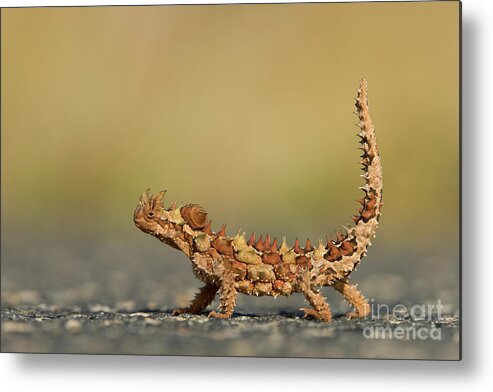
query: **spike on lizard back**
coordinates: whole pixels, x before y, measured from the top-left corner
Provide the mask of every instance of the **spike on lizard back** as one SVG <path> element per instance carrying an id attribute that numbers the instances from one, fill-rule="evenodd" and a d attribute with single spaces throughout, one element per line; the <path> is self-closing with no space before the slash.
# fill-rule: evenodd
<path id="1" fill-rule="evenodd" d="M 382 168 L 375 133 L 369 112 L 366 80 L 362 78 L 355 103 L 362 154 L 360 162 L 364 171 L 365 184 L 359 188 L 364 192 L 359 213 L 353 217 L 354 224 L 346 228 L 346 233 L 337 233 L 336 238 L 327 240 L 325 245 L 321 240 L 315 248 L 308 239 L 303 249 L 297 239 L 292 247 L 288 246 L 284 238 L 279 248 L 276 239 L 271 242 L 270 236 L 256 238 L 253 232 L 248 241 L 242 233 L 232 237 L 227 235 L 225 225 L 217 232 L 213 232 L 205 209 L 195 203 L 180 207 L 173 203 L 168 209 L 163 206 L 164 191 L 151 196 L 148 189 L 142 194 L 134 213 L 134 222 L 138 228 L 185 254 L 192 262 L 195 275 L 205 284 L 188 307 L 174 310 L 173 314 L 200 313 L 212 302 L 219 291 L 220 297 L 219 310 L 208 313 L 210 317 L 228 318 L 232 316 L 238 292 L 249 295 L 287 296 L 297 292 L 303 293 L 312 308 L 304 308 L 305 316 L 325 321 L 331 320 L 331 311 L 319 289 L 324 286 L 333 286 L 354 307 L 356 316 L 364 317 L 369 314 L 370 308 L 366 299 L 349 281 L 349 275 L 365 255 L 377 230 L 382 204 Z"/>

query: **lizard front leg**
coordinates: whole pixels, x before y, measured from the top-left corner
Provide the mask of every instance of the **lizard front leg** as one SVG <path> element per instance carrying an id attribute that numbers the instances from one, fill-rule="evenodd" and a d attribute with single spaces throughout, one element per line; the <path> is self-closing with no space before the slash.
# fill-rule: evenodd
<path id="1" fill-rule="evenodd" d="M 363 295 L 356 287 L 356 285 L 349 284 L 348 280 L 344 279 L 335 284 L 334 287 L 337 291 L 339 291 L 355 310 L 355 312 L 348 313 L 347 317 L 351 318 L 356 317 L 364 318 L 369 315 L 370 311 L 370 306 L 367 299 Z"/>
<path id="2" fill-rule="evenodd" d="M 172 313 L 173 316 L 179 315 L 184 313 L 197 314 L 201 312 L 213 301 L 216 294 L 219 289 L 219 285 L 212 283 L 206 283 L 195 296 L 191 303 L 188 307 L 175 309 Z"/>
<path id="3" fill-rule="evenodd" d="M 209 317 L 220 318 L 230 318 L 236 305 L 237 291 L 235 285 L 235 277 L 231 267 L 230 263 L 226 261 L 225 264 L 223 275 L 222 275 L 219 289 L 221 294 L 220 297 L 220 303 L 219 308 L 222 312 L 212 311 L 209 313 Z"/>
<path id="4" fill-rule="evenodd" d="M 300 308 L 305 312 L 305 317 L 309 317 L 317 319 L 323 321 L 327 322 L 331 320 L 332 316 L 329 306 L 322 295 L 318 292 L 313 289 L 310 280 L 309 275 L 305 274 L 299 283 L 302 292 L 312 307 L 313 308 Z"/>

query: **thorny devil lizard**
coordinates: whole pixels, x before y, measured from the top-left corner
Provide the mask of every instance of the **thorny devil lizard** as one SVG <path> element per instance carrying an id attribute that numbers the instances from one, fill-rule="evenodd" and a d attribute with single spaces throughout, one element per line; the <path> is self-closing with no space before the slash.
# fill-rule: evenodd
<path id="1" fill-rule="evenodd" d="M 382 204 L 382 168 L 374 130 L 368 109 L 367 82 L 361 79 L 356 102 L 360 142 L 363 153 L 360 162 L 363 166 L 365 184 L 361 188 L 365 195 L 360 201 L 362 207 L 354 218 L 354 224 L 347 228 L 345 235 L 338 232 L 335 239 L 327 239 L 326 246 L 320 240 L 316 249 L 308 239 L 303 249 L 297 239 L 293 247 L 289 247 L 284 238 L 279 248 L 276 238 L 271 242 L 270 235 L 256 239 L 254 232 L 247 242 L 244 234 L 229 238 L 224 226 L 217 232 L 213 232 L 205 210 L 197 204 L 189 204 L 178 208 L 174 202 L 167 210 L 163 205 L 164 190 L 150 197 L 148 190 L 143 193 L 134 214 L 134 221 L 137 227 L 168 245 L 181 251 L 191 259 L 196 277 L 205 283 L 188 307 L 175 309 L 173 315 L 185 313 L 197 314 L 201 312 L 214 300 L 216 293 L 220 293 L 219 311 L 211 311 L 208 316 L 218 318 L 230 318 L 236 305 L 237 294 L 279 296 L 302 292 L 312 307 L 303 309 L 305 316 L 329 322 L 332 316 L 329 306 L 320 292 L 322 286 L 333 286 L 356 310 L 348 316 L 366 317 L 371 309 L 367 300 L 347 278 L 365 255 L 377 228 Z"/>

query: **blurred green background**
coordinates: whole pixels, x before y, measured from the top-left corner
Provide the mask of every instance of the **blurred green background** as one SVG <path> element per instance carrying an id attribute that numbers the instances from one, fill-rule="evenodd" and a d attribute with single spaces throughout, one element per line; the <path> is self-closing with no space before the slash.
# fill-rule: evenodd
<path id="1" fill-rule="evenodd" d="M 197 202 L 207 209 L 216 229 L 225 222 L 232 234 L 239 229 L 276 236 L 321 238 L 349 222 L 361 196 L 354 105 L 359 78 L 366 77 L 369 83 L 369 98 L 384 168 L 384 206 L 380 230 L 368 255 L 354 276 L 365 293 L 382 302 L 442 301 L 457 306 L 459 292 L 459 11 L 458 2 L 242 5 L 2 9 L 2 302 L 17 302 L 6 294 L 28 289 L 36 292 L 41 301 L 64 304 L 129 300 L 153 301 L 163 307 L 185 302 L 191 290 L 200 284 L 193 279 L 187 258 L 134 228 L 132 212 L 143 189 L 168 189 L 168 201 Z M 299 299 L 282 300 L 287 307 Z M 239 306 L 257 304 L 240 299 Z M 92 294 L 82 294 L 89 284 Z"/>

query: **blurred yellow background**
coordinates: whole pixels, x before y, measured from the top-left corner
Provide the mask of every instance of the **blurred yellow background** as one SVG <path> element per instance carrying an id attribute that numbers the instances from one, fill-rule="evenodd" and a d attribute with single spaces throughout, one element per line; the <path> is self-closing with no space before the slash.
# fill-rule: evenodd
<path id="1" fill-rule="evenodd" d="M 141 247 L 151 242 L 133 227 L 132 213 L 141 192 L 149 186 L 155 191 L 168 188 L 168 201 L 198 202 L 207 209 L 217 228 L 227 222 L 231 234 L 240 229 L 277 236 L 321 238 L 349 222 L 361 196 L 354 108 L 354 99 L 360 77 L 368 78 L 370 105 L 384 166 L 384 209 L 375 246 L 383 256 L 387 250 L 411 249 L 426 253 L 449 251 L 456 256 L 449 262 L 458 269 L 459 157 L 459 79 L 458 3 L 452 2 L 237 5 L 2 9 L 2 219 L 4 243 L 17 236 L 32 238 L 38 235 L 115 237 L 141 239 Z"/>

